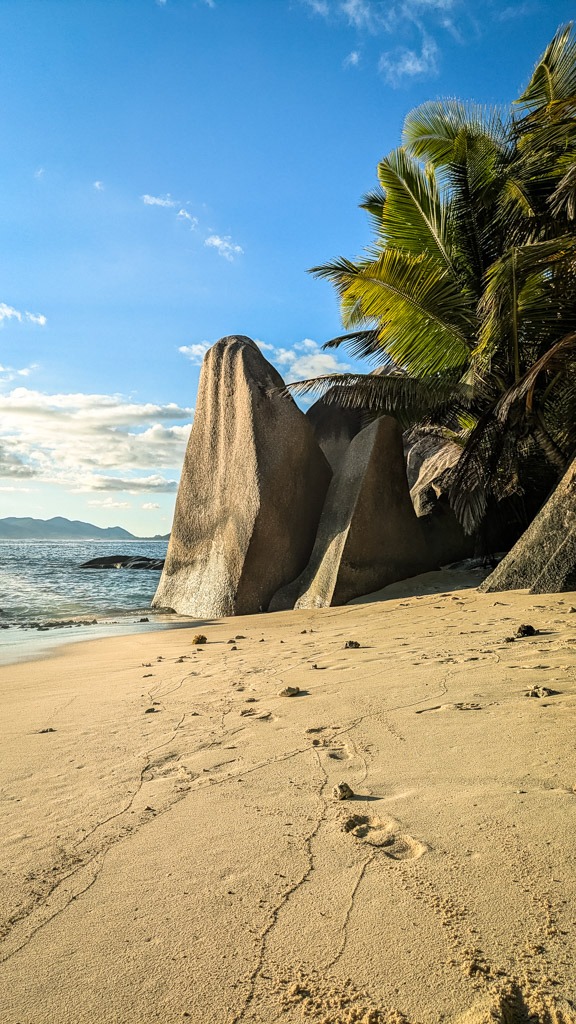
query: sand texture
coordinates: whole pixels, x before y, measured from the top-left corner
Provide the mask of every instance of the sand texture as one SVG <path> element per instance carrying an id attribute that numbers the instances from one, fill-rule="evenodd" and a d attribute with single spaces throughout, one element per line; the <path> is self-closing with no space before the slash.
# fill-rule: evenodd
<path id="1" fill-rule="evenodd" d="M 0 668 L 2 750 L 0 788 L 0 1019 L 3 1024 L 270 1024 L 308 1021 L 317 1024 L 574 1024 L 576 999 L 576 773 L 574 715 L 576 704 L 576 595 L 479 594 L 471 577 L 441 572 L 387 588 L 378 601 L 204 623 L 207 644 L 192 645 L 194 628 L 73 644 L 48 659 Z M 520 624 L 533 624 L 538 634 L 506 642 Z M 337 799 L 342 782 L 352 789 L 353 799 Z M 296 696 L 279 696 L 288 687 L 299 688 Z"/>

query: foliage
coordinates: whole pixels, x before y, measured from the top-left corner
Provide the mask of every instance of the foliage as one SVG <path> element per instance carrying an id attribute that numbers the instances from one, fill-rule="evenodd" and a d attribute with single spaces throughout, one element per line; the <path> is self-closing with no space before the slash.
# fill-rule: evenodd
<path id="1" fill-rule="evenodd" d="M 522 495 L 538 473 L 538 462 L 560 474 L 576 448 L 576 138 L 576 37 L 571 24 L 560 29 L 535 67 L 529 83 L 509 114 L 456 100 L 425 103 L 406 117 L 401 145 L 378 164 L 379 186 L 362 200 L 376 234 L 363 256 L 355 260 L 339 258 L 313 269 L 314 275 L 330 280 L 338 291 L 345 334 L 327 343 L 329 348 L 342 345 L 381 368 L 380 375 L 332 375 L 291 386 L 297 394 L 318 389 L 330 401 L 396 415 L 405 426 L 423 421 L 460 443 L 463 452 L 453 475 L 451 504 L 469 533 L 479 528 L 489 500 Z"/>

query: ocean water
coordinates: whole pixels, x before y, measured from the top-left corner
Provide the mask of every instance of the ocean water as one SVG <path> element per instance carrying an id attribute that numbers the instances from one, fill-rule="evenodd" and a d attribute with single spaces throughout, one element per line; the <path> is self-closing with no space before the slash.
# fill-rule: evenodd
<path id="1" fill-rule="evenodd" d="M 140 555 L 164 559 L 168 541 L 16 541 L 0 540 L 0 663 L 35 657 L 63 642 L 160 628 L 159 626 L 184 624 L 181 616 L 154 612 L 149 608 L 161 575 L 158 570 L 100 569 L 83 569 L 79 566 L 89 559 L 112 555 Z M 63 623 L 67 620 L 97 620 L 96 624 L 76 626 Z M 139 618 L 147 618 L 150 622 L 141 624 Z M 62 627 L 54 626 L 54 622 L 63 622 Z"/>
<path id="2" fill-rule="evenodd" d="M 79 565 L 90 559 L 112 555 L 141 555 L 164 559 L 168 541 L 0 541 L 0 623 L 14 625 L 38 621 L 77 618 L 95 618 L 148 612 L 160 577 L 159 570 L 97 569 L 82 569 Z"/>

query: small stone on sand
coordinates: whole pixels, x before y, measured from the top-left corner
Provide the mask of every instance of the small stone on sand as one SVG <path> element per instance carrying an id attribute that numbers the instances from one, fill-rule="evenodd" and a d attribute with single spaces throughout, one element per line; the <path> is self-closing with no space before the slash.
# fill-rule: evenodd
<path id="1" fill-rule="evenodd" d="M 333 795 L 335 799 L 340 800 L 345 800 L 352 799 L 355 795 L 353 791 L 349 785 L 345 782 L 341 782 L 333 788 Z"/>
<path id="2" fill-rule="evenodd" d="M 196 645 L 203 644 L 207 643 L 207 639 L 205 635 L 201 634 L 196 634 L 192 639 L 192 644 Z"/>
<path id="3" fill-rule="evenodd" d="M 526 696 L 529 697 L 539 698 L 546 697 L 552 695 L 553 691 L 546 687 L 542 686 L 535 686 L 530 689 L 526 691 Z"/>
<path id="4" fill-rule="evenodd" d="M 289 697 L 297 696 L 300 692 L 300 688 L 297 686 L 288 686 L 279 692 L 278 696 Z"/>
<path id="5" fill-rule="evenodd" d="M 523 624 L 518 627 L 516 632 L 516 636 L 521 637 L 534 636 L 538 634 L 538 630 L 535 629 L 532 625 L 528 624 Z"/>
<path id="6" fill-rule="evenodd" d="M 356 649 L 360 647 L 360 643 L 354 640 L 349 640 L 345 642 L 344 647 L 346 649 Z"/>

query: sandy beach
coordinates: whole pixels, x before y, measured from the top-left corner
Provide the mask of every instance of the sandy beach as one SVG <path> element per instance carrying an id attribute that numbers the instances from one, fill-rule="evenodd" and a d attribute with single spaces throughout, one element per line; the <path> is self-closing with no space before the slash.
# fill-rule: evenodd
<path id="1" fill-rule="evenodd" d="M 445 572 L 394 585 L 372 599 L 336 608 L 220 620 L 203 625 L 206 645 L 191 644 L 198 627 L 70 644 L 43 660 L 0 667 L 2 717 L 0 905 L 0 1020 L 5 1024 L 227 1024 L 314 1021 L 324 1024 L 436 1024 L 441 1021 L 465 1024 L 572 1024 L 576 1019 L 576 791 L 574 712 L 576 708 L 576 595 L 477 594 L 477 577 Z M 522 624 L 531 624 L 538 633 L 508 642 Z M 355 796 L 339 801 L 333 790 L 346 782 Z M 281 696 L 286 687 L 300 688 L 296 696 Z"/>

